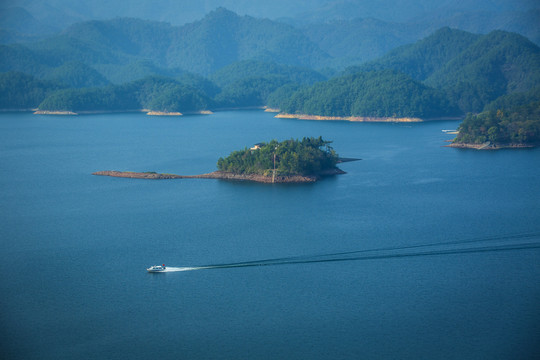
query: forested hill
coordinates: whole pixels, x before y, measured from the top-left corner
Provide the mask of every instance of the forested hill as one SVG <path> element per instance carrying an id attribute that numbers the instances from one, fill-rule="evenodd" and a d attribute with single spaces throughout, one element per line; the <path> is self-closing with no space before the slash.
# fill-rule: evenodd
<path id="1" fill-rule="evenodd" d="M 276 107 L 287 113 L 309 114 L 314 115 L 347 117 L 351 116 L 374 117 L 412 117 L 427 118 L 459 115 L 459 110 L 447 100 L 443 92 L 424 85 L 405 74 L 389 70 L 382 71 L 360 72 L 335 78 L 325 82 L 321 82 L 310 87 L 298 90 L 279 99 L 273 98 L 270 105 Z"/>
<path id="2" fill-rule="evenodd" d="M 426 38 L 414 44 L 401 47 L 378 59 L 360 66 L 348 68 L 346 73 L 386 69 L 390 69 L 405 73 L 429 86 L 445 91 L 450 101 L 458 105 L 463 113 L 482 111 L 485 106 L 499 97 L 510 93 L 527 91 L 540 85 L 540 48 L 529 40 L 520 35 L 497 30 L 486 35 L 477 35 L 458 30 L 443 28 Z"/>
<path id="3" fill-rule="evenodd" d="M 379 58 L 361 65 L 347 68 L 344 73 L 353 73 L 361 71 L 368 71 L 390 69 L 406 73 L 416 80 L 420 81 L 424 81 L 432 74 L 443 67 L 450 61 L 458 56 L 479 39 L 482 35 L 473 34 L 468 32 L 444 27 L 423 39 L 411 44 L 405 45 L 397 48 L 389 52 L 385 55 Z"/>
<path id="4" fill-rule="evenodd" d="M 282 65 L 272 62 L 267 62 L 256 60 L 244 60 L 228 65 L 212 74 L 209 78 L 219 86 L 225 86 L 246 78 L 254 78 L 272 76 L 281 76 L 286 78 L 291 82 L 310 85 L 316 82 L 326 80 L 326 77 L 316 71 L 306 67 L 301 67 Z"/>
<path id="5" fill-rule="evenodd" d="M 315 67 L 329 56 L 310 40 L 299 30 L 289 25 L 265 19 L 258 19 L 247 16 L 241 16 L 220 7 L 201 20 L 181 26 L 174 26 L 164 23 L 125 18 L 121 18 L 105 21 L 92 21 L 74 24 L 59 35 L 34 43 L 26 44 L 24 48 L 12 46 L 5 46 L 1 54 L 0 71 L 19 71 L 38 76 L 68 61 L 78 61 L 83 62 L 100 70 L 108 77 L 122 67 L 142 60 L 151 61 L 155 67 L 171 69 L 178 68 L 186 71 L 207 75 L 227 65 L 240 60 L 255 59 L 299 66 Z"/>

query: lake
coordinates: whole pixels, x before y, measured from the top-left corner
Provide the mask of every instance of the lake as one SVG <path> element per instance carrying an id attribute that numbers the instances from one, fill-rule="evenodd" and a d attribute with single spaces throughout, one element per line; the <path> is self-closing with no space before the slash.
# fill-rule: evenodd
<path id="1" fill-rule="evenodd" d="M 278 119 L 263 111 L 230 111 L 207 116 L 151 117 L 141 114 L 104 114 L 66 117 L 11 113 L 0 114 L 0 236 L 1 350 L 3 359 L 529 359 L 540 356 L 540 149 L 484 151 L 444 148 L 451 136 L 440 130 L 457 128 L 459 121 L 415 123 L 356 123 Z M 189 175 L 215 171 L 217 158 L 260 142 L 305 137 L 324 136 L 341 156 L 363 159 L 339 165 L 347 173 L 310 184 L 264 184 L 203 179 L 145 180 L 91 176 L 99 170 L 148 171 Z M 163 263 L 171 267 L 190 267 L 249 262 L 253 265 L 150 274 L 145 268 Z"/>

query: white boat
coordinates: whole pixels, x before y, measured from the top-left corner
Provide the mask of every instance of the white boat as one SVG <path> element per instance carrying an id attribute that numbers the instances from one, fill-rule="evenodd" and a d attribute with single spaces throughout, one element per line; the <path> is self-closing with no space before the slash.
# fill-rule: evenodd
<path id="1" fill-rule="evenodd" d="M 147 269 L 148 272 L 165 272 L 166 270 L 166 268 L 164 264 L 162 265 L 155 265 L 148 268 Z"/>

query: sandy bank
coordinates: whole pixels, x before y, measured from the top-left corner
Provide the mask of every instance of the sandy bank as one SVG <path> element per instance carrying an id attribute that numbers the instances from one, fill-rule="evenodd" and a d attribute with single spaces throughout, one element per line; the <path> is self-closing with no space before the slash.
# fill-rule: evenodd
<path id="1" fill-rule="evenodd" d="M 182 116 L 183 114 L 179 112 L 172 112 L 154 111 L 149 111 L 145 114 L 152 116 Z"/>
<path id="2" fill-rule="evenodd" d="M 325 116 L 302 114 L 293 114 L 281 113 L 275 116 L 277 118 L 285 118 L 305 120 L 336 120 L 340 121 L 363 122 L 422 122 L 423 120 L 419 118 L 410 118 L 406 117 L 402 118 L 388 117 L 367 117 L 351 116 L 347 117 L 335 116 Z"/>
<path id="3" fill-rule="evenodd" d="M 33 114 L 42 115 L 77 115 L 79 114 L 71 111 L 50 111 L 42 110 L 38 110 L 33 112 Z"/>

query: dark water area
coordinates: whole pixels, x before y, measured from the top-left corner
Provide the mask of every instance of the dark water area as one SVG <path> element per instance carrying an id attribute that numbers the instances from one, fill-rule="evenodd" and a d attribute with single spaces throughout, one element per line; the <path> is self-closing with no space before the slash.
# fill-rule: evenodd
<path id="1" fill-rule="evenodd" d="M 450 136 L 440 130 L 456 128 L 460 122 L 448 121 L 407 124 L 328 122 L 279 119 L 260 111 L 236 111 L 205 116 L 151 117 L 140 114 L 89 115 L 72 117 L 0 114 L 0 281 L 1 357 L 8 359 L 353 359 L 531 359 L 539 356 L 540 330 L 540 149 L 481 151 L 443 148 Z M 214 171 L 219 157 L 262 141 L 305 137 L 324 136 L 341 156 L 363 159 L 339 165 L 347 174 L 328 178 L 314 184 L 264 184 L 203 179 L 169 180 L 143 180 L 91 176 L 92 172 L 103 170 L 144 171 L 189 175 Z M 172 268 L 252 262 L 259 266 L 215 268 L 147 274 L 146 267 L 164 263 Z M 372 253 L 361 252 L 372 249 L 387 249 Z M 287 257 L 296 261 L 274 261 Z"/>

